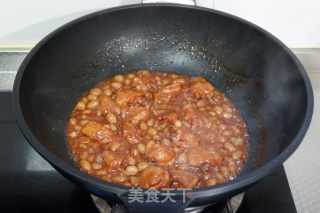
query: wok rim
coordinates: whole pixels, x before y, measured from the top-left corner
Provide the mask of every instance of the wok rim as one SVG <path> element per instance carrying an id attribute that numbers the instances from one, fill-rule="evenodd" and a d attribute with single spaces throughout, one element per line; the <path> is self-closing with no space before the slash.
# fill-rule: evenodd
<path id="1" fill-rule="evenodd" d="M 236 16 L 217 10 L 195 6 L 163 3 L 154 3 L 150 4 L 137 4 L 121 6 L 101 10 L 85 15 L 63 25 L 50 33 L 37 44 L 28 54 L 20 66 L 16 75 L 13 88 L 13 104 L 14 112 L 20 128 L 24 136 L 34 149 L 56 169 L 61 170 L 65 173 L 80 180 L 85 183 L 88 183 L 101 190 L 114 193 L 120 196 L 128 192 L 131 187 L 125 186 L 104 181 L 89 175 L 83 172 L 74 166 L 68 164 L 49 151 L 35 136 L 27 124 L 23 116 L 20 103 L 20 83 L 23 79 L 23 75 L 29 63 L 44 44 L 62 31 L 82 21 L 102 14 L 137 8 L 154 7 L 159 7 L 184 8 L 199 11 L 214 13 L 244 24 L 258 31 L 281 47 L 284 52 L 290 56 L 294 63 L 298 68 L 305 85 L 307 100 L 307 105 L 304 120 L 301 127 L 292 141 L 286 149 L 276 157 L 266 164 L 259 168 L 251 172 L 246 173 L 234 179 L 218 185 L 192 189 L 193 198 L 219 195 L 227 193 L 252 184 L 269 174 L 273 169 L 281 165 L 298 147 L 301 143 L 310 125 L 313 113 L 314 101 L 313 92 L 310 80 L 306 71 L 301 63 L 293 52 L 282 42 L 270 33 L 258 26 L 248 21 Z M 176 195 L 181 195 L 182 192 L 177 191 Z"/>

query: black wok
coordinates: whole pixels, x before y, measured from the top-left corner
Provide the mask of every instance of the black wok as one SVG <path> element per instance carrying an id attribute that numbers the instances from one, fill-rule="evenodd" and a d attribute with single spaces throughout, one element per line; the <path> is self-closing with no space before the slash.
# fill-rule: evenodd
<path id="1" fill-rule="evenodd" d="M 60 172 L 69 179 L 85 188 L 90 192 L 114 203 L 123 203 L 132 211 L 158 212 L 171 211 L 179 211 L 188 206 L 198 206 L 216 202 L 236 194 L 242 191 L 265 176 L 287 159 L 299 145 L 309 126 L 313 109 L 313 95 L 309 79 L 303 67 L 291 51 L 283 44 L 269 33 L 250 23 L 233 16 L 217 11 L 201 8 L 163 4 L 127 6 L 109 9 L 94 13 L 78 19 L 61 27 L 42 40 L 28 55 L 19 69 L 14 86 L 14 102 L 15 110 L 20 127 L 31 145 Z M 187 197 L 187 202 L 183 204 L 181 192 L 175 192 L 176 203 L 128 203 L 128 187 L 105 182 L 90 176 L 77 169 L 68 152 L 65 139 L 65 129 L 67 118 L 78 96 L 104 78 L 120 73 L 139 69 L 172 71 L 195 76 L 203 76 L 228 95 L 240 110 L 247 124 L 250 139 L 249 156 L 244 168 L 238 178 L 223 184 L 192 190 L 192 196 Z"/>

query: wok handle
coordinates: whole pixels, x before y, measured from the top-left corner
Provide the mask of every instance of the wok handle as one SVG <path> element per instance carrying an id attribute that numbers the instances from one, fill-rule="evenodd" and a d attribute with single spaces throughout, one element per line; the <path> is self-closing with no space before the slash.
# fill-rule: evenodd
<path id="1" fill-rule="evenodd" d="M 144 3 L 168 3 L 181 4 L 190 5 L 197 6 L 196 0 L 143 0 L 141 1 L 142 5 Z"/>

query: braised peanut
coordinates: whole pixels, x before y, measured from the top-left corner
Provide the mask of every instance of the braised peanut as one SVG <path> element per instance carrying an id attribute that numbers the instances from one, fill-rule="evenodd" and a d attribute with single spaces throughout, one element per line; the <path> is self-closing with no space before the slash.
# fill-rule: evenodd
<path id="1" fill-rule="evenodd" d="M 148 188 L 152 187 L 158 189 L 169 187 L 176 188 L 194 188 L 215 185 L 235 178 L 245 162 L 247 155 L 248 137 L 242 117 L 229 99 L 202 77 L 191 77 L 165 72 L 153 72 L 146 70 L 141 70 L 133 73 L 122 73 L 101 82 L 81 96 L 75 105 L 67 123 L 66 136 L 71 153 L 81 170 L 102 180 L 134 187 Z"/>

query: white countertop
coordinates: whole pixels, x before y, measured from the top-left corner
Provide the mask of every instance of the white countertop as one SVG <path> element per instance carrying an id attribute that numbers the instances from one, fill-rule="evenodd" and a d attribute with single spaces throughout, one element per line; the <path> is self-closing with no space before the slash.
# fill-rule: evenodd
<path id="1" fill-rule="evenodd" d="M 320 213 L 320 133 L 320 49 L 294 49 L 295 54 L 296 54 L 305 67 L 310 78 L 314 94 L 314 110 L 312 120 L 308 132 L 307 132 L 303 141 L 296 151 L 284 164 L 285 169 L 296 207 L 299 213 Z"/>

